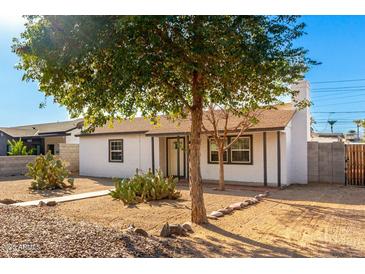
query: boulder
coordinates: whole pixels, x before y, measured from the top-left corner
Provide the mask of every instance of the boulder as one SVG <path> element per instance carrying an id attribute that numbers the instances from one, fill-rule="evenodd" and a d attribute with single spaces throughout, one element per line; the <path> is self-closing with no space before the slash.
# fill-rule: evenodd
<path id="1" fill-rule="evenodd" d="M 46 206 L 46 203 L 44 201 L 40 201 L 38 204 L 38 206 L 42 207 Z"/>
<path id="2" fill-rule="evenodd" d="M 249 198 L 251 199 L 248 199 L 244 202 L 246 202 L 250 205 L 251 205 L 255 204 L 259 202 L 258 199 L 254 198 Z"/>
<path id="3" fill-rule="evenodd" d="M 255 196 L 256 199 L 261 200 L 266 197 L 267 197 L 267 196 L 266 192 L 265 194 L 259 194 Z"/>
<path id="4" fill-rule="evenodd" d="M 56 206 L 57 204 L 57 202 L 55 201 L 49 201 L 45 204 L 48 206 Z"/>
<path id="5" fill-rule="evenodd" d="M 231 208 L 233 210 L 240 210 L 242 207 L 242 203 L 240 202 L 236 202 L 238 203 L 234 203 L 230 205 L 229 204 L 229 208 Z"/>
<path id="6" fill-rule="evenodd" d="M 241 204 L 241 208 L 244 208 L 248 206 L 249 204 L 249 203 L 245 201 L 246 202 L 242 202 Z"/>
<path id="7" fill-rule="evenodd" d="M 179 236 L 187 236 L 187 232 L 186 231 L 183 227 L 182 225 L 178 224 L 173 224 L 169 225 L 169 226 L 171 234 Z"/>
<path id="8" fill-rule="evenodd" d="M 160 233 L 160 236 L 163 237 L 171 237 L 171 233 L 170 226 L 167 222 L 163 227 Z"/>
<path id="9" fill-rule="evenodd" d="M 195 232 L 193 230 L 190 222 L 186 222 L 182 224 L 182 226 L 185 230 L 186 231 L 191 233 Z"/>
<path id="10" fill-rule="evenodd" d="M 147 232 L 144 230 L 140 228 L 135 228 L 134 231 L 134 233 L 138 234 L 144 237 L 148 237 L 149 236 Z"/>
<path id="11" fill-rule="evenodd" d="M 210 216 L 219 217 L 221 217 L 225 215 L 221 212 L 217 211 L 214 211 L 210 213 Z"/>
<path id="12" fill-rule="evenodd" d="M 229 214 L 234 210 L 234 209 L 230 207 L 226 207 L 226 208 L 219 209 L 218 211 L 224 214 L 224 215 Z"/>

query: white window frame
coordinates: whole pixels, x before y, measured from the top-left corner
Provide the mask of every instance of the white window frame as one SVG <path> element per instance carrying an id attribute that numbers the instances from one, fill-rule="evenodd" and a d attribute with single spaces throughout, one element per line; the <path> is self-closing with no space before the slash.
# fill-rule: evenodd
<path id="1" fill-rule="evenodd" d="M 248 139 L 249 144 L 249 148 L 247 149 L 244 148 L 240 149 L 235 149 L 233 148 L 234 144 L 230 147 L 230 162 L 236 164 L 247 164 L 251 163 L 252 158 L 251 160 L 252 147 L 251 138 L 247 136 L 241 136 L 243 137 L 239 137 L 239 139 Z M 234 161 L 233 158 L 232 152 L 234 152 L 235 151 L 247 151 L 249 156 L 249 160 L 247 161 Z"/>
<path id="2" fill-rule="evenodd" d="M 116 162 L 123 163 L 124 159 L 124 144 L 123 139 L 113 139 L 109 140 L 109 162 Z M 121 160 L 113 160 L 112 157 L 112 152 L 120 152 L 121 154 Z M 120 150 L 112 149 L 112 143 L 114 142 L 121 142 L 121 148 Z"/>

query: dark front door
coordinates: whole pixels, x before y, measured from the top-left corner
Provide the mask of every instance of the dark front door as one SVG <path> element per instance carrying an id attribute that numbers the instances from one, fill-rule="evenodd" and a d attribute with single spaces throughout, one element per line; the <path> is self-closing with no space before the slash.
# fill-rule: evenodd
<path id="1" fill-rule="evenodd" d="M 54 155 L 55 151 L 55 145 L 53 144 L 48 144 L 47 147 L 47 152 L 50 151 L 51 151 L 51 154 Z"/>
<path id="2" fill-rule="evenodd" d="M 185 145 L 184 138 L 167 138 L 167 175 L 182 178 L 180 177 L 185 177 Z"/>

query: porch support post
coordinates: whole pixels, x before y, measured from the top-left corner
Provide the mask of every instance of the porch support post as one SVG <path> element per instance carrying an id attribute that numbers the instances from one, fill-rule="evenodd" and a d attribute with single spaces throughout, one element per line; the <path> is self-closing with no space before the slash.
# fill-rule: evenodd
<path id="1" fill-rule="evenodd" d="M 151 139 L 151 143 L 152 157 L 151 156 L 152 160 L 152 171 L 154 175 L 155 173 L 155 158 L 154 143 L 154 138 L 152 135 Z"/>
<path id="2" fill-rule="evenodd" d="M 278 178 L 277 179 L 277 186 L 280 187 L 281 187 L 281 144 L 280 135 L 280 131 L 277 131 L 277 169 L 278 167 L 277 174 Z"/>
<path id="3" fill-rule="evenodd" d="M 263 132 L 263 168 L 264 186 L 267 186 L 267 136 L 266 132 Z"/>
<path id="4" fill-rule="evenodd" d="M 189 165 L 190 167 L 189 162 L 189 135 L 187 135 L 186 138 L 186 153 L 187 163 L 186 167 L 187 165 L 186 172 L 186 179 L 189 179 Z"/>
<path id="5" fill-rule="evenodd" d="M 178 144 L 177 151 L 177 177 L 180 178 L 180 136 L 177 136 L 177 146 Z"/>

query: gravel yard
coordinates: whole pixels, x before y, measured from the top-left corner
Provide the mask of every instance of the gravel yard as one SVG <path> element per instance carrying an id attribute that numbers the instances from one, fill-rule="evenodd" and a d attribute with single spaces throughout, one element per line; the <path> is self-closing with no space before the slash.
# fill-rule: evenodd
<path id="1" fill-rule="evenodd" d="M 194 233 L 187 237 L 179 237 L 175 239 L 163 239 L 157 236 L 165 222 L 182 224 L 190 219 L 190 200 L 187 186 L 178 186 L 182 193 L 181 199 L 176 201 L 165 200 L 127 207 L 107 196 L 65 203 L 52 207 L 14 208 L 10 206 L 0 206 L 0 257 L 8 257 L 140 257 L 310 257 L 365 257 L 365 188 L 348 187 L 337 185 L 312 184 L 304 186 L 291 186 L 285 190 L 271 189 L 271 195 L 259 203 L 216 220 L 210 220 L 209 224 L 202 226 L 193 226 Z M 217 191 L 208 186 L 205 190 L 205 201 L 208 213 L 212 211 L 263 192 L 265 189 L 242 187 L 229 188 L 224 192 Z M 121 232 L 131 224 L 145 230 L 152 236 L 147 238 L 138 235 Z"/>
<path id="2" fill-rule="evenodd" d="M 29 189 L 32 180 L 26 177 L 22 176 L 20 177 L 0 177 L 0 202 L 5 199 L 9 199 L 17 201 L 29 201 L 36 200 L 44 198 L 56 197 L 74 194 L 96 191 L 101 190 L 110 189 L 114 186 L 110 179 L 102 178 L 87 178 L 79 177 L 75 178 L 74 189 L 70 189 L 47 191 L 33 191 Z"/>
<path id="3" fill-rule="evenodd" d="M 201 257 L 365 257 L 365 188 L 347 187 L 339 185 L 314 184 L 303 186 L 292 186 L 283 190 L 271 189 L 271 196 L 258 204 L 233 213 L 217 220 L 211 220 L 209 225 L 202 226 L 193 226 L 195 233 L 181 241 L 180 249 L 188 256 Z M 182 200 L 174 201 L 164 201 L 138 205 L 134 207 L 126 207 L 121 203 L 113 200 L 107 196 L 61 204 L 57 208 L 57 213 L 71 218 L 78 221 L 84 220 L 117 229 L 126 228 L 130 223 L 142 228 L 157 236 L 164 222 L 184 224 L 190 217 L 190 200 L 187 188 L 180 188 L 182 192 Z M 247 188 L 243 187 L 220 192 L 206 186 L 204 196 L 208 213 L 228 205 L 233 202 L 241 201 L 264 191 L 264 189 Z"/>
<path id="4" fill-rule="evenodd" d="M 179 244 L 179 240 L 165 240 L 154 237 L 150 237 L 146 238 L 142 236 L 125 232 L 124 233 L 97 225 L 84 222 L 74 222 L 62 217 L 55 215 L 54 208 L 42 208 L 32 207 L 24 208 L 8 206 L 0 206 L 0 257 L 92 257 L 174 257 L 176 250 L 175 245 Z"/>

